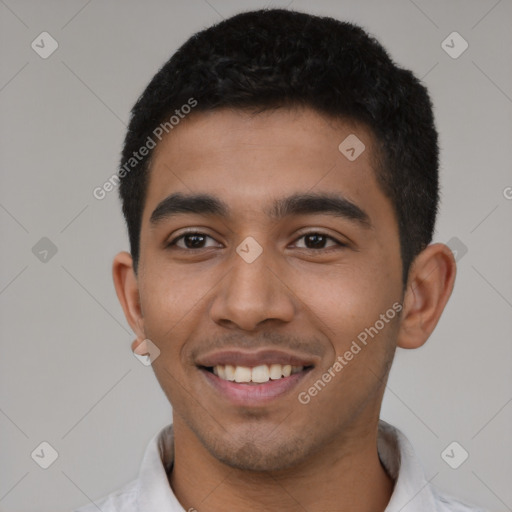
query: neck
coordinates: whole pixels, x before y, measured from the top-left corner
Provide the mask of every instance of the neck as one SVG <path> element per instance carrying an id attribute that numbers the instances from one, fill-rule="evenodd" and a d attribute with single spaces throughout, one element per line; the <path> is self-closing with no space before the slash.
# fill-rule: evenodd
<path id="1" fill-rule="evenodd" d="M 391 497 L 394 483 L 381 465 L 377 450 L 378 418 L 363 427 L 354 425 L 344 434 L 342 439 L 336 439 L 302 464 L 286 470 L 267 472 L 252 472 L 231 467 L 214 458 L 205 448 L 197 438 L 179 418 L 174 418 L 174 443 L 175 453 L 173 470 L 170 476 L 170 484 L 177 498 L 186 510 L 207 510 L 211 512 L 219 512 L 232 509 L 250 512 L 259 512 L 263 509 L 293 512 L 299 509 L 311 512 L 319 512 L 327 510 L 369 512 L 384 511 Z"/>

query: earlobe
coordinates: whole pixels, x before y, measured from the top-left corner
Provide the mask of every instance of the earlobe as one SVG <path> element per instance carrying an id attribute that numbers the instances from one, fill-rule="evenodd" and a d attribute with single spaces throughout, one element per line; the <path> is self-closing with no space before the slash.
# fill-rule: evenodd
<path id="1" fill-rule="evenodd" d="M 415 258 L 410 271 L 404 303 L 397 346 L 409 349 L 418 348 L 424 344 L 432 333 L 436 326 L 452 292 L 455 280 L 456 270 L 456 263 L 451 249 L 443 243 L 436 243 L 428 246 Z"/>
<path id="2" fill-rule="evenodd" d="M 133 260 L 131 256 L 128 252 L 121 252 L 115 256 L 112 267 L 112 274 L 117 296 L 129 324 L 139 340 L 145 339 L 143 327 L 143 318 L 141 308 L 139 290 L 137 279 L 133 266 Z"/>
<path id="3" fill-rule="evenodd" d="M 132 351 L 136 354 L 141 356 L 149 354 L 149 349 L 147 345 L 147 340 L 145 339 L 142 340 L 138 338 L 132 342 L 131 347 Z"/>

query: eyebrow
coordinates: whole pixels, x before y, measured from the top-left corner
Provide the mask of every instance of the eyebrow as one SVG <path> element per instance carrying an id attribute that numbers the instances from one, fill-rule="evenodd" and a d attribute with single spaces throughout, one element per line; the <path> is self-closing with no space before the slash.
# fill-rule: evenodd
<path id="1" fill-rule="evenodd" d="M 326 214 L 345 219 L 353 222 L 364 228 L 369 229 L 373 228 L 369 215 L 364 210 L 348 199 L 338 194 L 326 193 L 300 193 L 275 200 L 271 208 L 264 211 L 272 220 L 279 220 L 286 217 L 296 215 Z M 224 218 L 230 217 L 230 208 L 224 201 L 210 194 L 185 195 L 181 193 L 174 193 L 162 200 L 153 211 L 150 218 L 150 224 L 154 225 L 180 214 L 187 213 L 216 216 Z"/>

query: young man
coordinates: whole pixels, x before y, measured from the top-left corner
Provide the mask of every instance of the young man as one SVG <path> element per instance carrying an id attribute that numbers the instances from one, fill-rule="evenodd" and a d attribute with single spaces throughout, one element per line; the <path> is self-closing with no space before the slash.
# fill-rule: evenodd
<path id="1" fill-rule="evenodd" d="M 118 298 L 137 337 L 131 349 L 149 357 L 157 378 L 173 409 L 173 424 L 163 429 L 148 446 L 138 479 L 98 503 L 102 512 L 253 511 L 421 512 L 478 510 L 442 493 L 427 481 L 408 441 L 401 432 L 378 418 L 395 348 L 420 348 L 432 333 L 453 290 L 456 268 L 452 252 L 445 244 L 431 243 L 438 205 L 438 146 L 428 92 L 410 72 L 396 66 L 379 43 L 355 25 L 286 10 L 263 10 L 239 14 L 191 37 L 154 77 L 133 108 L 119 172 L 122 203 L 132 250 L 117 255 L 112 268 Z M 98 510 L 93 504 L 79 510 Z"/>

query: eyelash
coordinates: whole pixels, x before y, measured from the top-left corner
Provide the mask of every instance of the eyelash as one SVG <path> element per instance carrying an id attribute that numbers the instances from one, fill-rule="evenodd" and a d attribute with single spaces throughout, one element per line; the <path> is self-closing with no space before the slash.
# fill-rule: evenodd
<path id="1" fill-rule="evenodd" d="M 343 243 L 331 236 L 327 234 L 320 231 L 309 231 L 311 232 L 304 233 L 295 240 L 295 242 L 301 239 L 310 235 L 319 235 L 324 237 L 329 240 L 333 241 L 338 245 L 325 248 L 316 249 L 308 248 L 301 248 L 302 250 L 306 250 L 316 252 L 324 252 L 324 253 L 344 247 L 348 246 L 347 244 Z M 175 249 L 189 252 L 194 251 L 200 251 L 203 249 L 209 249 L 207 248 L 201 248 L 195 249 L 176 247 L 176 243 L 182 239 L 188 236 L 199 235 L 209 238 L 213 239 L 213 237 L 202 232 L 196 231 L 188 231 L 171 240 L 166 246 L 167 249 Z"/>

